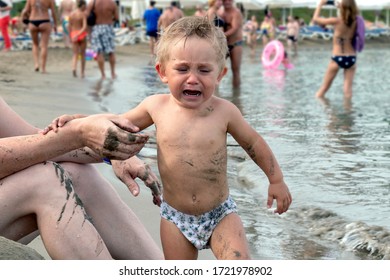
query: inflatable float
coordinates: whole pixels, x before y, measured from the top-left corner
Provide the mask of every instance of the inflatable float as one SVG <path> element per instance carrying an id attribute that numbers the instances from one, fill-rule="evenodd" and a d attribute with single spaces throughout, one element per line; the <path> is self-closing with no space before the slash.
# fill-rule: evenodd
<path id="1" fill-rule="evenodd" d="M 283 61 L 285 60 L 285 52 L 283 44 L 279 41 L 277 40 L 273 40 L 267 44 L 264 49 L 261 58 L 262 63 L 265 69 L 277 69 L 282 62 L 284 66 L 287 69 L 292 69 L 293 65 L 287 61 Z"/>

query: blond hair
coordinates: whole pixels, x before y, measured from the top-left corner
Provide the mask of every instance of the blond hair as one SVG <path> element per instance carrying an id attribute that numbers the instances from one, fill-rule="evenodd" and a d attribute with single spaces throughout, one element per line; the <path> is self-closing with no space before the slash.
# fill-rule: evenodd
<path id="1" fill-rule="evenodd" d="M 225 66 L 228 53 L 228 49 L 226 37 L 223 32 L 212 23 L 205 17 L 188 16 L 180 19 L 169 25 L 167 29 L 166 28 L 156 44 L 156 63 L 160 64 L 162 69 L 164 69 L 166 63 L 169 59 L 170 52 L 172 45 L 176 44 L 181 40 L 185 41 L 189 38 L 195 37 L 206 40 L 212 45 L 210 51 L 214 51 L 216 55 L 216 60 L 219 65 L 221 71 Z"/>
<path id="2" fill-rule="evenodd" d="M 214 6 L 215 2 L 217 1 L 215 0 L 208 0 L 208 6 L 210 7 Z"/>

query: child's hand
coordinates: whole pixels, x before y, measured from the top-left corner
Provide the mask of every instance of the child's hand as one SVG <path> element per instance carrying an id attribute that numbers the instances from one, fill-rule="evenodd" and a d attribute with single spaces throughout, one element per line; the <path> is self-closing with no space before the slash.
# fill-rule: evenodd
<path id="1" fill-rule="evenodd" d="M 267 207 L 271 209 L 273 202 L 275 198 L 277 202 L 277 207 L 274 212 L 280 214 L 281 214 L 287 211 L 292 202 L 292 197 L 287 186 L 283 180 L 282 181 L 277 183 L 273 183 L 269 185 L 268 194 Z"/>
<path id="2" fill-rule="evenodd" d="M 74 119 L 79 118 L 85 117 L 85 115 L 75 114 L 77 115 L 63 115 L 53 120 L 48 126 L 44 128 L 41 132 L 44 135 L 48 133 L 48 132 L 52 130 L 55 132 L 57 132 L 59 128 L 63 126 L 68 122 Z"/>

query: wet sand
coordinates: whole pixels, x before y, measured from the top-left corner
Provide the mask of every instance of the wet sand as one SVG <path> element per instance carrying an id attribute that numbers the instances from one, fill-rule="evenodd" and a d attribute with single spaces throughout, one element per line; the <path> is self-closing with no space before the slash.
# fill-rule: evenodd
<path id="1" fill-rule="evenodd" d="M 104 111 L 94 99 L 91 87 L 101 79 L 96 61 L 88 61 L 86 69 L 86 79 L 73 78 L 71 68 L 71 60 L 72 54 L 71 50 L 63 48 L 59 42 L 50 47 L 47 68 L 48 74 L 35 73 L 31 51 L 16 51 L 5 53 L 0 53 L 0 94 L 9 105 L 29 122 L 38 127 L 43 127 L 60 114 L 80 113 L 89 114 L 100 113 Z M 97 167 L 102 173 L 117 189 L 120 195 L 139 217 L 156 241 L 160 246 L 159 229 L 159 209 L 151 203 L 150 191 L 141 185 L 141 195 L 134 199 L 127 189 L 115 176 L 108 165 L 101 164 Z M 122 68 L 128 65 L 143 67 L 149 62 L 150 58 L 148 44 L 141 43 L 117 48 L 117 68 Z M 299 45 L 318 47 L 327 47 L 331 43 L 318 40 L 306 40 Z M 46 258 L 50 258 L 44 249 L 41 241 L 38 237 L 30 245 Z M 368 48 L 376 44 L 389 44 L 389 39 L 380 40 L 372 40 L 366 43 Z M 213 259 L 212 253 L 208 250 L 200 252 L 199 259 Z M 106 63 L 106 73 L 109 74 L 108 63 Z M 248 48 L 243 52 L 249 52 Z M 118 80 L 122 79 L 119 74 Z"/>
<path id="2" fill-rule="evenodd" d="M 35 73 L 31 51 L 16 51 L 5 53 L 0 53 L 0 95 L 14 110 L 31 123 L 38 127 L 44 127 L 53 119 L 61 114 L 78 113 L 91 114 L 103 112 L 98 102 L 92 101 L 98 96 L 94 96 L 92 87 L 100 81 L 100 75 L 96 61 L 87 61 L 86 79 L 74 78 L 71 69 L 71 50 L 56 46 L 49 49 L 49 56 L 47 66 L 47 74 Z M 161 246 L 159 234 L 159 208 L 152 204 L 150 192 L 139 180 L 141 191 L 139 197 L 133 197 L 125 185 L 118 180 L 108 165 L 102 164 L 97 164 L 98 169 L 116 188 L 121 197 L 137 215 L 149 231 L 156 242 Z M 143 66 L 149 63 L 149 49 L 147 44 L 137 44 L 117 48 L 117 69 L 122 68 L 129 64 Z M 51 259 L 45 250 L 40 237 L 28 245 L 35 249 L 47 259 Z M 214 259 L 212 253 L 208 250 L 200 252 L 199 259 Z M 106 67 L 106 73 L 109 74 L 108 61 Z M 122 79 L 119 74 L 118 80 Z"/>

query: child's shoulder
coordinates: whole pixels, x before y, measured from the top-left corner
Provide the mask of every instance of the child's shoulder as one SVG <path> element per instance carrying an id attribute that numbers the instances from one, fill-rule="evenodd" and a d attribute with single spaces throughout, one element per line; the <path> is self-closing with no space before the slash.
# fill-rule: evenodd
<path id="1" fill-rule="evenodd" d="M 170 95 L 168 94 L 156 94 L 148 96 L 143 100 L 142 104 L 143 103 L 161 103 L 167 101 L 165 100 L 169 100 Z"/>

